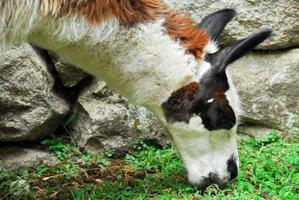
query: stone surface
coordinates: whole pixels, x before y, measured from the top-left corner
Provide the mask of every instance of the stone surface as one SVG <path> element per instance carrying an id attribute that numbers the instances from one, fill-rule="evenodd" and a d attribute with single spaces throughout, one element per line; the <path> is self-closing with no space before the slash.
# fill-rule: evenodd
<path id="1" fill-rule="evenodd" d="M 69 110 L 69 105 L 65 100 L 57 95 L 53 89 L 54 81 L 51 75 L 47 70 L 47 66 L 43 59 L 28 45 L 25 45 L 19 48 L 13 49 L 0 55 L 0 138 L 0 142 L 30 141 L 39 139 L 53 132 L 61 122 Z"/>
<path id="2" fill-rule="evenodd" d="M 255 126 L 257 131 L 263 128 L 276 129 L 281 131 L 285 134 L 299 132 L 299 49 L 294 49 L 292 50 L 279 52 L 263 53 L 257 52 L 237 61 L 228 68 L 232 72 L 234 82 L 240 95 L 245 115 L 243 121 L 251 128 L 251 133 Z"/>
<path id="3" fill-rule="evenodd" d="M 278 49 L 297 46 L 299 45 L 299 0 L 220 0 L 214 1 L 200 0 L 190 0 L 186 1 L 176 0 L 167 0 L 174 8 L 190 14 L 196 21 L 200 21 L 206 15 L 224 8 L 233 8 L 237 10 L 237 15 L 228 25 L 223 35 L 223 40 L 227 42 L 244 37 L 262 27 L 268 27 L 273 29 L 273 33 L 272 37 L 259 46 L 260 49 Z"/>
<path id="4" fill-rule="evenodd" d="M 238 127 L 238 132 L 239 136 L 246 136 L 244 135 L 251 136 L 257 138 L 258 138 L 264 135 L 267 135 L 272 132 L 275 132 L 284 137 L 288 138 L 292 138 L 292 134 L 288 135 L 286 133 L 285 135 L 283 131 L 271 128 L 266 127 L 262 125 L 257 124 L 243 123 L 245 124 L 240 124 Z"/>
<path id="5" fill-rule="evenodd" d="M 58 161 L 55 155 L 45 151 L 37 149 L 30 148 L 12 147 L 3 147 L 5 148 L 0 148 L 0 169 L 8 169 L 12 170 L 22 166 L 29 166 L 33 164 L 39 164 L 41 163 L 47 165 L 53 165 L 57 163 Z"/>
<path id="6" fill-rule="evenodd" d="M 144 108 L 135 106 L 131 104 L 114 92 L 113 92 L 107 88 L 104 82 L 94 81 L 94 83 L 89 87 L 85 89 L 79 98 L 75 113 L 77 113 L 77 117 L 70 127 L 71 136 L 74 142 L 80 147 L 94 154 L 106 151 L 110 151 L 116 154 L 122 154 L 141 140 L 146 139 L 154 140 L 163 145 L 169 144 L 170 140 L 166 137 L 164 129 L 151 113 Z"/>
<path id="7" fill-rule="evenodd" d="M 71 65 L 66 63 L 63 59 L 59 58 L 53 54 L 51 52 L 51 56 L 53 60 L 54 64 L 58 74 L 58 76 L 64 86 L 69 88 L 72 87 L 76 86 L 79 83 L 86 77 L 89 75 L 87 74 L 80 69 L 75 67 Z"/>

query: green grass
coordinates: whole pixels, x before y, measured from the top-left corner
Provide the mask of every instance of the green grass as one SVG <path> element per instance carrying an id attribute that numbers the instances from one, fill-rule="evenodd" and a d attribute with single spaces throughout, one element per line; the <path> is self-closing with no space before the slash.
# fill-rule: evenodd
<path id="1" fill-rule="evenodd" d="M 62 143 L 57 137 L 43 142 L 47 149 L 55 153 L 60 162 L 53 167 L 38 165 L 18 169 L 14 171 L 4 170 L 0 171 L 0 199 L 100 199 L 177 199 L 236 199 L 240 200 L 253 199 L 277 199 L 294 200 L 299 199 L 299 136 L 292 141 L 286 141 L 279 138 L 274 132 L 260 139 L 248 139 L 239 143 L 239 150 L 241 166 L 238 178 L 225 188 L 221 190 L 214 186 L 209 187 L 205 192 L 200 192 L 186 183 L 186 172 L 179 158 L 175 148 L 158 148 L 143 142 L 138 145 L 122 159 L 111 159 L 111 153 L 107 153 L 103 156 L 94 156 L 83 153 L 73 146 Z"/>

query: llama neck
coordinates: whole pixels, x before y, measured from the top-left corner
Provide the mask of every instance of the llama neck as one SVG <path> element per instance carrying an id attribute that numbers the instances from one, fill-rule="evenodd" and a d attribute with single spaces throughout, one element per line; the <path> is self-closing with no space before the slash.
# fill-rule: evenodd
<path id="1" fill-rule="evenodd" d="M 119 25 L 114 18 L 98 26 L 90 28 L 84 20 L 78 23 L 71 23 L 72 19 L 59 24 L 50 24 L 46 30 L 43 22 L 29 37 L 29 41 L 34 44 L 54 52 L 64 59 L 68 62 L 107 82 L 109 86 L 119 92 L 131 101 L 155 110 L 160 108 L 161 103 L 166 101 L 172 92 L 178 89 L 192 81 L 197 80 L 197 73 L 200 73 L 199 67 L 193 55 L 186 54 L 186 50 L 177 42 L 171 39 L 169 35 L 165 33 L 162 19 L 157 21 L 141 25 L 131 28 L 125 28 Z"/>

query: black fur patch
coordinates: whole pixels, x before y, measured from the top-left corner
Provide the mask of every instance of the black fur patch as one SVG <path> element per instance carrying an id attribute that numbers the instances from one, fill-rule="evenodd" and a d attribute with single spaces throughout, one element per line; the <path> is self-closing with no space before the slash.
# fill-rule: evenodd
<path id="1" fill-rule="evenodd" d="M 166 117 L 169 122 L 182 121 L 188 123 L 191 117 L 195 114 L 201 117 L 203 125 L 209 130 L 226 129 L 231 129 L 236 123 L 236 118 L 234 112 L 225 96 L 225 92 L 229 90 L 229 85 L 227 80 L 226 71 L 227 66 L 231 63 L 243 56 L 259 44 L 269 37 L 272 31 L 271 29 L 262 29 L 245 38 L 234 42 L 229 46 L 220 48 L 217 52 L 205 55 L 205 61 L 211 64 L 210 70 L 204 74 L 199 81 L 200 86 L 197 91 L 190 92 L 183 89 L 183 88 L 174 93 L 180 95 L 172 95 L 167 101 L 162 104 L 163 109 Z M 213 13 L 204 18 L 198 27 L 205 30 L 213 40 L 216 40 L 224 29 L 226 25 L 235 15 L 235 10 L 231 9 L 224 9 Z"/>
<path id="2" fill-rule="evenodd" d="M 231 180 L 236 178 L 238 174 L 238 168 L 236 162 L 235 157 L 233 154 L 227 162 L 227 169 L 231 174 L 230 180 L 231 178 Z"/>
<path id="3" fill-rule="evenodd" d="M 233 110 L 229 105 L 229 103 L 224 93 L 229 89 L 226 76 L 207 74 L 201 81 L 200 86 L 197 82 L 198 87 L 190 87 L 190 84 L 173 93 L 171 97 L 165 102 L 162 105 L 167 121 L 171 123 L 176 122 L 184 122 L 188 123 L 190 119 L 194 114 L 200 116 L 205 127 L 209 130 L 227 129 L 231 129 L 235 125 L 236 121 L 235 114 Z M 211 102 L 207 102 L 211 99 L 214 100 Z"/>
<path id="4" fill-rule="evenodd" d="M 244 55 L 271 35 L 271 29 L 262 29 L 241 40 L 236 41 L 229 46 L 220 49 L 214 53 L 205 55 L 205 61 L 211 64 L 210 70 L 204 74 L 202 78 L 199 81 L 198 89 L 193 88 L 192 93 L 190 90 L 186 90 L 187 86 L 173 93 L 173 95 L 165 102 L 162 105 L 166 118 L 170 122 L 176 122 L 176 121 L 188 123 L 191 117 L 195 114 L 201 117 L 203 125 L 209 130 L 226 129 L 231 129 L 236 123 L 236 117 L 234 112 L 225 96 L 225 92 L 229 90 L 229 86 L 226 74 L 226 67 L 230 64 Z M 217 38 L 223 30 L 226 24 L 232 19 L 235 14 L 235 11 L 231 9 L 224 9 L 207 16 L 198 26 L 206 30 L 213 39 Z"/>

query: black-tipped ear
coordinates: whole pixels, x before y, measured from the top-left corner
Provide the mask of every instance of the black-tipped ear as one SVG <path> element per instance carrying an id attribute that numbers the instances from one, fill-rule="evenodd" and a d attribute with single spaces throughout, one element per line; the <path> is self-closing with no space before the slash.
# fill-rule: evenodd
<path id="1" fill-rule="evenodd" d="M 228 22 L 235 16 L 236 12 L 234 9 L 222 9 L 205 17 L 198 25 L 199 28 L 204 29 L 206 30 L 209 35 L 213 40 L 217 40 L 217 39 L 223 31 Z"/>
<path id="2" fill-rule="evenodd" d="M 216 53 L 209 56 L 209 61 L 215 68 L 217 73 L 221 73 L 225 71 L 226 67 L 227 66 L 231 63 L 243 56 L 259 44 L 263 42 L 265 39 L 269 37 L 273 30 L 269 29 L 263 29 L 250 35 L 246 38 L 239 40 L 235 42 L 229 46 L 221 49 Z"/>

